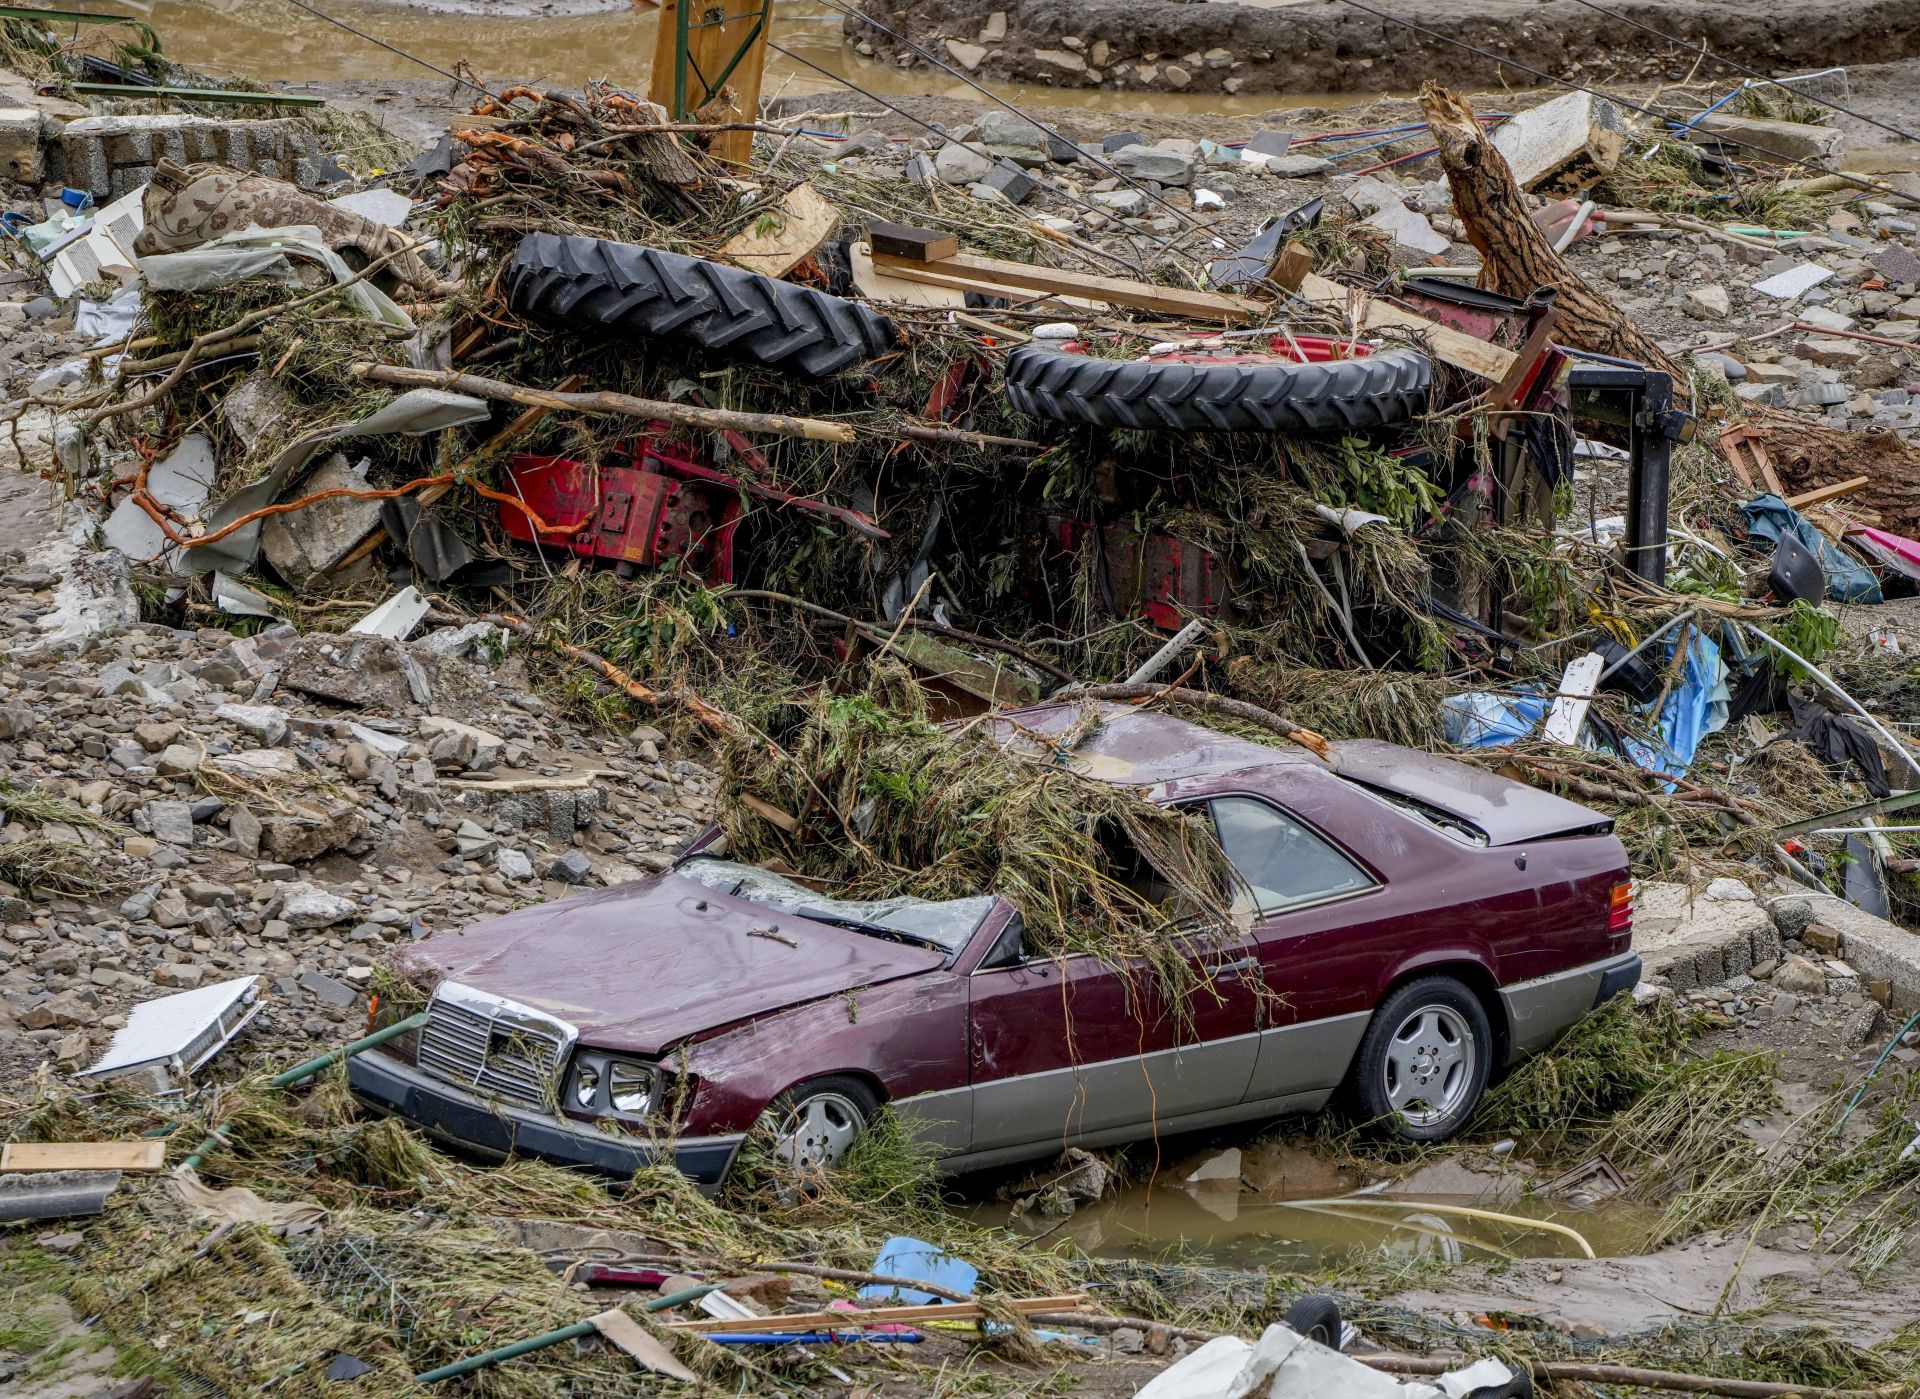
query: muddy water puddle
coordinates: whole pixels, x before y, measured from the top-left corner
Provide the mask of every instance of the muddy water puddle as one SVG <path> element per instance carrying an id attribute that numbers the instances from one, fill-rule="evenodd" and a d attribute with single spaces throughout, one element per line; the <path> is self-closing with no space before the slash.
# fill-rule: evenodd
<path id="1" fill-rule="evenodd" d="M 358 29 L 446 71 L 465 59 L 482 78 L 576 85 L 601 77 L 625 87 L 645 87 L 655 42 L 657 13 L 651 5 L 556 4 L 537 14 L 469 13 L 349 0 L 337 0 L 321 8 Z M 433 73 L 279 0 L 173 0 L 147 8 L 109 1 L 97 8 L 139 12 L 161 32 L 167 56 L 194 67 L 279 83 L 432 79 Z M 779 5 L 772 39 L 807 62 L 769 53 L 765 96 L 804 95 L 835 89 L 840 78 L 880 95 L 922 95 L 986 102 L 957 79 L 923 69 L 907 70 L 861 58 L 842 37 L 842 15 L 808 0 Z M 984 84 L 997 95 L 1020 105 L 1060 106 L 1181 116 L 1246 115 L 1310 105 L 1342 107 L 1361 99 L 1351 94 L 1244 95 L 1111 92 L 1010 84 Z"/>
<path id="2" fill-rule="evenodd" d="M 1173 1163 L 1152 1178 L 1079 1208 L 1064 1219 L 1039 1205 L 1016 1217 L 1006 1201 L 971 1205 L 973 1218 L 1029 1235 L 1070 1236 L 1090 1255 L 1113 1258 L 1164 1259 L 1243 1270 L 1309 1270 L 1372 1256 L 1384 1264 L 1432 1259 L 1448 1263 L 1583 1256 L 1575 1232 L 1602 1258 L 1640 1253 L 1658 1212 L 1621 1199 L 1602 1176 L 1571 1182 L 1538 1182 L 1521 1170 L 1444 1158 L 1396 1181 L 1374 1180 L 1288 1144 L 1262 1144 L 1243 1151 L 1211 1152 Z M 1489 1211 L 1512 1219 L 1485 1218 Z"/>

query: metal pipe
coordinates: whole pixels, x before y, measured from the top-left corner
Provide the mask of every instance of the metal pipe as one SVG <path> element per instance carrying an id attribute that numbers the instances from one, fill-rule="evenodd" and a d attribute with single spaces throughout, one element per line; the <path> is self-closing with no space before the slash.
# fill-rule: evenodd
<path id="1" fill-rule="evenodd" d="M 1625 665 L 1674 628 L 1694 617 L 1699 609 L 1689 609 L 1671 619 L 1645 638 L 1624 655 L 1603 670 L 1596 680 L 1596 689 Z"/>
<path id="2" fill-rule="evenodd" d="M 1749 623 L 1745 626 L 1754 636 L 1796 662 L 1819 684 L 1844 702 L 1852 712 L 1869 724 L 1901 758 L 1916 777 L 1920 779 L 1920 762 L 1905 745 L 1878 720 L 1864 709 L 1834 681 L 1822 671 L 1758 627 Z"/>
<path id="3" fill-rule="evenodd" d="M 431 1383 L 467 1374 L 565 1342 L 595 1334 L 597 1329 L 592 1321 L 583 1321 L 570 1326 L 536 1335 L 414 1376 L 416 1383 Z M 650 1313 L 660 1311 L 718 1290 L 723 1286 L 722 1281 L 698 1285 L 653 1299 L 644 1305 L 643 1310 Z"/>
<path id="4" fill-rule="evenodd" d="M 1170 662 L 1198 640 L 1205 633 L 1207 624 L 1199 617 L 1189 621 L 1145 662 L 1127 677 L 1126 683 L 1144 683 L 1165 668 Z"/>
<path id="5" fill-rule="evenodd" d="M 425 1026 L 430 1018 L 428 1012 L 423 1011 L 274 1076 L 269 1082 L 276 1088 L 286 1088 L 305 1080 L 338 1062 L 386 1042 L 400 1035 Z M 197 1170 L 207 1154 L 226 1141 L 219 1128 L 214 1128 L 181 1163 L 183 1167 Z"/>
<path id="6" fill-rule="evenodd" d="M 286 1088 L 298 1083 L 345 1059 L 377 1046 L 408 1032 L 425 1027 L 431 1019 L 428 1012 L 422 1011 L 279 1074 L 270 1081 L 273 1087 Z"/>

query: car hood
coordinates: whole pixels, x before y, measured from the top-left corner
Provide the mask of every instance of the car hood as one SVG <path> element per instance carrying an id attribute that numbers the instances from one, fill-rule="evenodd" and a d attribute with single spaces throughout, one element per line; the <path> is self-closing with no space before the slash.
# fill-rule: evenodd
<path id="1" fill-rule="evenodd" d="M 1337 775 L 1363 786 L 1382 790 L 1443 811 L 1482 831 L 1491 845 L 1501 846 L 1565 835 L 1609 832 L 1613 825 L 1611 817 L 1543 790 L 1458 761 L 1375 740 L 1343 740 L 1337 744 Z"/>
<path id="2" fill-rule="evenodd" d="M 584 1044 L 656 1055 L 691 1036 L 823 997 L 942 967 L 941 953 L 811 921 L 724 895 L 700 883 L 671 874 L 528 908 L 427 939 L 409 950 L 411 967 L 547 1012 L 577 1026 Z"/>

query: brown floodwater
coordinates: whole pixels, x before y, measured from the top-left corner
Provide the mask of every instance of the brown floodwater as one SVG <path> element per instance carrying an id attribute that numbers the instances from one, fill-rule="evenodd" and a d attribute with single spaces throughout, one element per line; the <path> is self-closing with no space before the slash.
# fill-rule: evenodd
<path id="1" fill-rule="evenodd" d="M 629 88 L 643 88 L 650 69 L 657 23 L 654 7 L 592 0 L 560 0 L 535 12 L 478 14 L 356 0 L 321 0 L 318 9 L 449 72 L 463 59 L 484 79 L 577 85 L 600 77 Z M 94 8 L 140 14 L 158 29 L 170 58 L 203 70 L 287 83 L 351 80 L 433 79 L 430 72 L 280 0 L 160 0 L 147 6 L 127 0 L 104 0 Z M 841 15 L 814 0 L 789 0 L 779 5 L 772 39 L 833 76 L 823 75 L 779 53 L 769 53 L 764 96 L 811 94 L 834 89 L 841 78 L 880 95 L 927 95 L 986 101 L 957 80 L 924 68 L 904 69 L 862 58 L 843 40 Z M 1364 99 L 1353 94 L 1241 95 L 1115 92 L 1016 84 L 984 84 L 1014 103 L 1187 116 L 1246 115 L 1310 105 L 1341 107 Z M 850 92 L 849 108 L 865 106 Z"/>
<path id="2" fill-rule="evenodd" d="M 1190 1159 L 1061 1219 L 1035 1212 L 1012 1218 L 1006 1202 L 978 1203 L 968 1209 L 977 1222 L 1003 1225 L 1022 1235 L 1070 1236 L 1090 1255 L 1113 1258 L 1168 1259 L 1233 1269 L 1311 1269 L 1374 1254 L 1384 1265 L 1433 1257 L 1451 1263 L 1582 1256 L 1577 1242 L 1558 1232 L 1461 1215 L 1462 1207 L 1551 1222 L 1576 1230 L 1601 1257 L 1640 1253 L 1658 1213 L 1629 1202 L 1574 1192 L 1569 1199 L 1528 1193 L 1517 1175 L 1481 1175 L 1446 1160 L 1398 1184 L 1353 1194 L 1368 1182 L 1350 1172 L 1317 1160 L 1306 1150 L 1269 1142 L 1246 1151 L 1238 1175 L 1224 1180 L 1187 1180 L 1207 1156 Z"/>

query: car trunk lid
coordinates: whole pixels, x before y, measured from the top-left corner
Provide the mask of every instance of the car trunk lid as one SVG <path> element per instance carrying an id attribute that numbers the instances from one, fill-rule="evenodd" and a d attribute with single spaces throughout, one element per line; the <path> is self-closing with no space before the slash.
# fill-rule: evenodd
<path id="1" fill-rule="evenodd" d="M 1357 785 L 1441 811 L 1482 833 L 1491 845 L 1500 846 L 1562 836 L 1608 833 L 1613 828 L 1611 819 L 1591 809 L 1539 789 L 1460 762 L 1372 740 L 1344 740 L 1335 745 L 1337 775 Z"/>
<path id="2" fill-rule="evenodd" d="M 946 959 L 938 952 L 764 908 L 668 873 L 639 883 L 534 906 L 426 940 L 411 950 L 408 961 L 419 969 L 557 1016 L 578 1028 L 583 1043 L 646 1054 L 659 1054 L 691 1036 L 823 997 L 938 968 Z"/>

